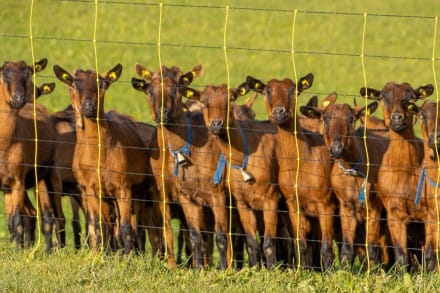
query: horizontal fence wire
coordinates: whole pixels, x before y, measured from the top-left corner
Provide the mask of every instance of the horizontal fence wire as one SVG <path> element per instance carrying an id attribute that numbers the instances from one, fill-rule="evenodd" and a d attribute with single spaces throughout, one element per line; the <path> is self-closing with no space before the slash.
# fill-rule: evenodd
<path id="1" fill-rule="evenodd" d="M 101 61 L 99 46 L 104 45 L 112 45 L 126 48 L 128 49 L 135 46 L 140 46 L 153 52 L 157 49 L 162 50 L 168 48 L 185 50 L 189 49 L 212 50 L 225 50 L 226 54 L 242 54 L 265 53 L 276 55 L 281 55 L 286 58 L 290 58 L 292 54 L 296 58 L 307 56 L 317 56 L 351 58 L 359 58 L 362 56 L 366 60 L 384 60 L 394 62 L 402 61 L 415 62 L 425 62 L 433 65 L 435 70 L 435 64 L 440 58 L 435 53 L 435 49 L 433 56 L 408 56 L 396 54 L 382 54 L 363 52 L 345 52 L 322 50 L 318 48 L 315 50 L 300 50 L 285 48 L 280 48 L 272 47 L 264 48 L 253 46 L 252 42 L 249 42 L 249 46 L 236 46 L 232 41 L 227 39 L 229 32 L 235 29 L 229 26 L 225 35 L 225 44 L 210 45 L 193 43 L 174 43 L 167 41 L 158 43 L 156 42 L 150 42 L 123 40 L 101 39 L 98 31 L 97 35 L 98 39 L 67 37 L 61 37 L 56 35 L 46 34 L 35 34 L 31 35 L 24 33 L 17 33 L 12 30 L 0 30 L 0 37 L 5 43 L 14 42 L 18 39 L 27 40 L 31 37 L 34 42 L 40 41 L 51 42 L 68 42 L 89 44 L 93 42 L 97 47 L 96 62 L 96 67 L 98 67 L 98 61 Z M 291 17 L 295 14 L 299 21 L 301 17 L 317 15 L 322 16 L 355 17 L 360 19 L 366 17 L 369 19 L 402 19 L 412 21 L 420 21 L 432 23 L 437 22 L 437 16 L 431 16 L 401 15 L 372 13 L 337 12 L 304 10 L 278 9 L 245 7 L 233 6 L 226 6 L 217 5 L 215 2 L 211 5 L 166 4 L 138 2 L 134 1 L 99 1 L 99 7 L 103 6 L 107 6 L 111 9 L 122 9 L 127 6 L 133 6 L 146 7 L 157 10 L 160 4 L 164 9 L 169 8 L 173 8 L 194 11 L 211 11 L 215 10 L 220 14 L 225 13 L 225 9 L 229 9 L 229 13 L 234 12 L 244 12 L 252 15 L 261 14 L 285 14 Z M 191 154 L 187 156 L 187 167 L 178 166 L 178 175 L 172 174 L 167 170 L 159 170 L 153 169 L 151 173 L 126 172 L 125 175 L 133 175 L 146 176 L 151 181 L 159 182 L 162 178 L 167 184 L 171 184 L 170 182 L 181 180 L 185 182 L 197 182 L 193 185 L 200 184 L 200 178 L 196 177 L 192 174 L 186 175 L 184 170 L 191 167 L 191 156 L 203 156 L 207 151 L 194 147 Z M 424 240 L 424 236 L 420 234 L 420 226 L 428 224 L 439 225 L 437 219 L 433 220 L 414 218 L 409 225 L 408 232 L 408 246 L 410 257 L 416 256 L 418 262 L 423 263 L 423 254 L 425 253 Z M 340 204 L 337 197 L 333 194 L 331 204 L 335 213 L 326 216 L 331 216 L 334 222 L 333 229 L 335 237 L 331 240 L 331 244 L 336 247 L 334 250 L 339 254 L 346 241 L 341 235 L 341 223 L 347 220 L 344 216 L 340 214 Z M 320 250 L 313 250 L 314 246 L 320 246 L 322 243 L 320 236 L 321 231 L 317 222 L 317 214 L 305 214 L 306 218 L 311 221 L 308 228 L 301 227 L 296 227 L 296 230 L 308 229 L 307 242 L 312 259 Z M 298 235 L 295 235 L 293 227 L 282 226 L 281 220 L 289 216 L 289 212 L 286 206 L 280 207 L 276 210 L 272 210 L 277 213 L 279 230 L 285 228 L 290 231 L 286 235 L 278 234 L 274 237 L 274 241 L 281 246 L 284 240 L 292 246 L 298 245 Z M 55 165 L 48 162 L 40 163 L 34 163 L 28 162 L 20 164 L 24 168 L 31 169 L 35 166 L 35 170 L 40 169 L 45 169 L 51 172 L 70 172 L 77 173 L 78 170 L 74 170 L 71 165 Z M 65 190 L 60 193 L 56 191 L 48 191 L 52 197 L 62 195 L 69 197 L 86 199 L 88 198 L 93 199 L 97 195 L 81 192 L 77 182 L 65 182 L 68 183 L 73 183 L 75 188 L 72 190 Z M 150 194 L 140 192 L 133 195 L 132 203 L 142 203 L 144 207 L 159 207 L 163 202 L 156 197 L 152 198 Z M 210 212 L 205 211 L 206 223 L 199 232 L 207 238 L 215 238 L 217 235 L 213 227 L 212 218 L 212 210 L 219 207 L 210 205 Z M 192 227 L 188 227 L 184 216 L 181 215 L 172 217 L 175 222 L 174 233 L 177 240 L 177 234 L 181 233 L 188 237 L 194 232 Z M 53 144 L 56 148 L 67 149 L 73 149 L 75 145 L 80 144 L 86 145 L 90 142 L 79 142 L 63 141 L 55 139 L 43 139 L 37 138 L 38 144 Z M 168 141 L 165 135 L 165 146 L 161 148 L 157 146 L 145 146 L 141 147 L 137 146 L 123 145 L 127 152 L 135 151 L 140 149 L 144 150 L 150 154 L 155 153 L 162 153 L 170 151 L 166 147 L 166 143 L 175 143 Z M 259 161 L 278 160 L 292 161 L 292 166 L 295 166 L 297 158 L 289 157 L 279 153 L 276 157 L 271 153 L 264 153 L 252 155 Z M 313 140 L 320 139 L 322 144 L 325 144 L 320 133 L 327 127 L 324 122 L 318 119 L 314 119 L 316 129 L 309 131 L 305 131 L 305 135 Z M 383 163 L 371 161 L 358 163 L 358 161 L 354 160 L 346 162 L 350 165 L 357 165 L 363 169 L 367 165 L 371 168 L 388 167 L 390 171 L 403 167 L 399 165 L 387 165 Z M 353 247 L 360 248 L 357 252 L 360 262 L 365 261 L 365 233 L 361 231 L 353 243 Z M 250 133 L 256 133 L 278 135 L 278 131 L 276 127 L 272 127 L 271 131 L 246 127 L 240 128 L 232 127 L 227 131 L 232 132 L 244 131 Z M 174 206 L 180 206 L 180 209 L 186 210 L 188 206 L 193 205 L 193 202 L 183 201 L 177 195 L 167 197 L 167 205 Z M 385 196 L 394 200 L 402 200 L 413 201 L 414 194 L 401 190 Z M 401 221 L 396 219 L 390 219 L 383 208 L 379 218 L 370 217 L 367 221 L 376 220 L 380 222 L 381 227 L 385 227 L 388 225 L 393 225 L 393 221 Z M 227 209 L 230 215 L 237 214 L 237 205 L 243 206 L 240 201 L 232 196 L 227 204 Z M 35 138 L 24 138 L 19 135 L 5 137 L 0 135 L 0 141 L 10 139 L 26 144 L 35 142 Z M 154 230 L 159 233 L 163 233 L 165 227 L 161 225 L 155 225 L 143 223 L 138 223 L 138 227 L 145 230 Z M 80 222 L 82 227 L 81 234 L 83 246 L 87 247 L 87 228 L 85 224 L 86 215 L 81 214 Z M 5 227 L 1 227 L 0 242 L 6 245 L 11 240 L 7 224 Z M 326 86 L 317 91 L 312 89 L 307 92 L 307 95 L 313 95 L 326 96 L 330 91 L 331 86 Z M 246 241 L 246 235 L 243 230 L 230 230 L 230 238 L 240 238 L 243 243 Z M 292 182 L 297 188 L 304 189 L 318 189 L 322 186 L 315 186 L 308 182 L 300 182 Z M 94 171 L 98 170 L 98 174 L 104 176 L 118 172 L 103 168 L 90 166 L 90 171 Z M 131 87 L 130 79 L 127 76 L 120 79 L 113 87 L 121 86 L 127 88 Z M 108 195 L 103 188 L 101 200 L 105 203 L 111 202 L 112 205 L 116 205 L 114 196 Z M 48 70 L 37 74 L 38 80 L 43 79 L 45 80 L 50 79 L 56 80 L 53 75 Z M 359 93 L 348 91 L 340 91 L 338 95 L 348 100 L 354 96 L 359 97 Z M 98 2 L 83 0 L 64 0 L 60 2 L 95 5 Z M 259 216 L 258 220 L 261 227 L 261 216 L 264 211 L 260 209 L 250 207 L 247 202 L 246 210 L 250 210 Z M 386 235 L 388 238 L 381 249 L 389 250 L 396 249 L 391 241 L 389 233 Z M 166 127 L 182 130 L 187 130 L 188 125 L 182 124 L 174 124 L 171 121 Z M 414 117 L 412 126 L 418 134 L 422 117 Z M 260 227 L 257 232 L 259 245 L 264 246 L 264 230 Z M 404 166 L 408 169 L 410 173 L 419 174 L 422 164 L 415 166 Z M 296 257 L 294 251 L 290 257 L 290 262 L 282 265 L 294 268 L 300 265 L 294 264 Z M 434 117 L 425 118 L 424 123 L 437 125 L 437 121 L 438 109 Z M 301 164 L 305 164 L 316 163 L 316 158 L 301 157 Z M 114 119 L 104 116 L 97 121 L 100 123 L 118 123 Z M 421 135 L 413 138 L 407 139 L 410 144 L 422 144 Z M 353 210 L 360 205 L 364 210 L 366 205 L 358 202 L 352 203 L 341 203 L 341 205 L 350 205 Z M 363 139 L 360 136 L 342 135 L 341 140 L 348 140 Z M 228 184 L 236 184 L 244 180 L 238 177 L 233 177 L 228 180 Z M 209 86 L 209 83 L 195 83 L 194 88 L 202 91 L 204 87 Z M 283 189 L 275 178 L 272 182 L 266 183 L 277 189 Z M 247 265 L 247 260 L 245 256 L 245 259 L 238 259 L 236 265 L 239 267 Z M 100 142 L 100 150 L 112 149 L 112 145 Z M 0 169 L 7 168 L 12 163 L 2 160 L 0 163 Z M 307 267 L 318 270 L 322 268 L 319 263 L 314 262 Z M 114 218 L 111 222 L 107 222 L 106 225 L 118 227 L 120 225 Z M 251 174 L 253 170 L 263 169 L 258 165 L 248 165 Z M 188 259 L 183 261 L 189 265 L 192 252 L 189 250 L 185 256 Z M 193 125 L 193 131 L 199 132 L 206 126 Z M 69 215 L 64 220 L 68 223 L 79 220 Z M 378 136 L 368 138 L 368 139 L 377 140 L 377 145 L 385 139 Z M 7 217 L 9 216 L 6 212 L 0 211 L 1 217 L 5 219 L 4 223 L 8 223 Z M 70 210 L 69 203 L 63 198 L 63 209 Z M 399 138 L 392 137 L 385 138 L 389 143 L 393 141 L 399 141 Z M 2 187 L 5 192 L 9 192 L 9 185 L 3 182 Z M 342 117 L 336 117 L 332 116 L 327 118 L 334 120 L 341 118 L 339 122 L 346 122 Z M 364 221 L 359 221 L 357 229 L 364 229 Z M 437 190 L 435 195 L 431 194 L 425 194 L 426 198 L 434 197 L 437 201 Z M 310 200 L 310 204 L 318 206 L 321 202 Z M 300 169 L 305 173 L 309 173 L 313 174 L 314 170 Z M 332 159 L 333 164 L 331 168 L 335 169 L 337 159 Z M 224 62 L 218 62 L 217 67 L 225 67 Z M 305 105 L 305 102 L 298 100 L 298 107 Z M 208 204 L 206 201 L 198 205 L 206 208 Z M 29 197 L 36 207 L 35 200 L 29 193 Z M 0 110 L 2 116 L 8 114 L 5 110 Z M 350 191 L 352 187 L 347 185 L 344 191 Z M 25 215 L 36 220 L 37 215 Z M 166 164 L 172 165 L 175 159 L 171 159 Z M 62 91 L 67 94 L 67 89 L 65 86 Z M 369 25 L 367 21 L 366 29 L 368 34 Z M 13 151 L 7 151 L 1 150 L 1 152 L 9 152 L 13 155 Z M 164 21 L 166 21 L 167 14 L 164 12 Z M 371 195 L 378 196 L 374 190 Z M 156 34 L 156 27 L 151 30 Z M 362 86 L 362 79 L 357 83 Z M 214 170 L 206 170 L 211 172 L 213 177 Z M 215 240 L 212 244 L 215 251 Z M 227 57 L 226 64 L 228 67 L 229 62 Z M 200 164 L 204 162 L 194 162 L 194 164 Z M 144 108 L 145 113 L 148 113 L 148 109 Z M 134 96 L 138 94 L 142 96 L 142 93 L 135 93 Z M 303 209 L 299 213 L 306 213 Z M 166 34 L 166 31 L 162 31 L 161 34 Z M 355 215 L 358 218 L 364 215 Z M 191 245 L 188 241 L 185 246 Z M 246 250 L 243 245 L 240 249 Z M 357 103 L 363 105 L 363 101 Z M 231 142 L 227 145 L 231 148 Z M 89 167 L 85 167 L 81 170 L 85 170 Z M 332 186 L 328 187 L 332 192 Z M 358 188 L 352 192 L 358 192 Z M 66 230 L 71 229 L 67 225 Z M 214 258 L 211 254 L 208 258 Z M 55 216 L 54 219 L 61 220 Z M 38 43 L 35 48 L 38 50 Z M 303 119 L 313 119 L 311 118 L 300 118 Z M 381 130 L 387 133 L 388 130 Z M 237 254 L 243 251 L 236 251 Z M 221 81 L 226 83 L 226 79 Z M 74 130 L 76 125 L 72 125 Z M 60 83 L 59 88 L 63 87 Z M 343 173 L 338 176 L 344 176 Z M 303 128 L 298 131 L 302 132 Z M 358 122 L 357 126 L 361 126 Z M 215 258 L 215 262 L 219 261 Z M 267 124 L 271 123 L 266 121 Z M 194 201 L 194 199 L 188 201 Z"/>

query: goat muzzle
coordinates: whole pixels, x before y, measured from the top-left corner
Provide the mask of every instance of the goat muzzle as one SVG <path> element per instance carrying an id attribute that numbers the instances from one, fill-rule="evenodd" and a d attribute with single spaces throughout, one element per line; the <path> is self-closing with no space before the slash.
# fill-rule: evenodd
<path id="1" fill-rule="evenodd" d="M 404 114 L 399 112 L 394 112 L 393 114 L 392 112 L 391 119 L 390 128 L 394 131 L 399 132 L 404 130 L 405 128 L 406 130 L 407 125 Z"/>
<path id="2" fill-rule="evenodd" d="M 283 124 L 287 122 L 290 116 L 290 113 L 287 111 L 285 107 L 278 106 L 273 108 L 271 114 L 273 124 L 274 123 L 279 125 Z"/>
<path id="3" fill-rule="evenodd" d="M 336 140 L 331 143 L 330 150 L 331 157 L 335 159 L 339 159 L 343 156 L 344 152 L 344 146 L 340 140 Z"/>
<path id="4" fill-rule="evenodd" d="M 211 121 L 209 128 L 212 133 L 216 135 L 221 135 L 224 131 L 224 121 L 221 119 L 215 119 Z"/>
<path id="5" fill-rule="evenodd" d="M 22 108 L 25 104 L 26 103 L 26 99 L 25 95 L 21 95 L 15 94 L 11 96 L 10 105 L 13 109 L 18 109 Z"/>

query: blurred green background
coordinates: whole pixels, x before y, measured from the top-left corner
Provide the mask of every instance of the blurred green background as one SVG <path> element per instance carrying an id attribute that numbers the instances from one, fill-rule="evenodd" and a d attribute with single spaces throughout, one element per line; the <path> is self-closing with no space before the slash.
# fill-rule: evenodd
<path id="1" fill-rule="evenodd" d="M 177 65 L 185 72 L 201 62 L 205 67 L 204 75 L 193 83 L 197 87 L 228 82 L 228 75 L 223 46 L 225 38 L 231 88 L 244 81 L 248 74 L 265 81 L 273 78 L 294 78 L 292 55 L 292 32 L 295 10 L 296 14 L 294 42 L 296 67 L 298 78 L 310 72 L 315 74 L 314 86 L 299 98 L 299 104 L 305 104 L 311 95 L 318 95 L 321 100 L 329 93 L 336 91 L 342 99 L 351 102 L 364 84 L 361 55 L 363 34 L 365 33 L 364 56 L 367 86 L 381 88 L 386 81 L 409 82 L 414 86 L 435 82 L 434 68 L 438 73 L 440 66 L 440 31 L 436 36 L 436 47 L 434 51 L 435 18 L 440 15 L 439 0 L 360 1 L 344 0 L 321 1 L 313 0 L 272 1 L 262 0 L 212 0 L 208 1 L 174 0 L 163 1 L 161 18 L 159 1 L 98 1 L 96 40 L 97 55 L 94 48 L 95 1 L 84 1 L 25 0 L 0 0 L 0 55 L 3 60 L 24 60 L 29 64 L 32 60 L 30 28 L 32 32 L 35 61 L 45 57 L 49 59 L 48 69 L 38 74 L 37 83 L 57 82 L 54 94 L 42 97 L 39 101 L 47 106 L 51 112 L 63 109 L 70 103 L 67 86 L 55 79 L 52 68 L 55 63 L 70 71 L 76 68 L 95 69 L 96 60 L 101 73 L 121 62 L 124 68 L 121 78 L 107 92 L 105 107 L 129 114 L 141 121 L 151 121 L 145 96 L 131 88 L 130 80 L 135 74 L 135 63 L 141 63 L 151 70 L 159 68 L 159 48 L 162 64 L 170 66 Z M 255 107 L 259 119 L 265 119 L 267 115 L 260 99 Z M 7 227 L 2 216 L 0 227 Z M 0 237 L 7 237 L 7 231 L 2 231 Z M 32 25 L 31 21 L 31 4 L 33 4 Z M 437 90 L 432 99 L 439 98 Z M 161 39 L 158 48 L 159 28 Z M 366 19 L 366 31 L 362 31 Z M 431 61 L 434 53 L 435 64 Z"/>
<path id="2" fill-rule="evenodd" d="M 224 0 L 206 1 L 163 1 L 162 22 L 159 18 L 160 1 L 99 1 L 96 34 L 97 57 L 93 45 L 95 10 L 95 1 L 70 1 L 34 0 L 33 5 L 32 27 L 35 59 L 49 58 L 49 67 L 38 75 L 38 82 L 57 81 L 57 87 L 54 93 L 40 99 L 52 111 L 62 109 L 70 102 L 66 86 L 54 79 L 52 65 L 57 64 L 70 71 L 76 68 L 95 69 L 95 56 L 101 73 L 120 62 L 124 67 L 122 77 L 108 92 L 105 107 L 129 114 L 142 121 L 151 121 L 144 95 L 132 89 L 129 80 L 135 75 L 134 66 L 137 61 L 153 71 L 159 67 L 158 42 L 158 33 L 161 29 L 160 54 L 163 65 L 178 65 L 185 72 L 201 62 L 205 67 L 204 75 L 193 84 L 200 87 L 209 84 L 227 83 L 227 70 L 223 48 L 226 10 L 229 5 L 226 32 L 226 49 L 230 74 L 230 84 L 233 88 L 250 75 L 265 81 L 272 78 L 294 77 L 291 52 L 294 11 L 297 10 L 294 45 L 296 66 L 298 78 L 312 71 L 315 75 L 315 85 L 300 98 L 300 103 L 305 103 L 311 95 L 317 94 L 321 99 L 333 91 L 350 100 L 359 95 L 359 88 L 364 85 L 361 60 L 364 13 L 367 13 L 364 50 L 367 86 L 381 88 L 386 81 L 409 82 L 414 86 L 434 82 L 433 66 L 432 61 L 435 24 L 435 16 L 440 15 L 439 0 L 359 1 L 342 0 L 332 1 L 274 1 L 252 0 L 228 1 Z M 30 13 L 31 1 L 11 1 L 1 0 L 0 19 L 0 55 L 5 60 L 24 60 L 30 63 L 32 59 L 30 41 Z M 440 69 L 440 33 L 437 32 L 436 67 Z M 265 111 L 260 102 L 256 107 L 258 118 L 266 118 Z"/>

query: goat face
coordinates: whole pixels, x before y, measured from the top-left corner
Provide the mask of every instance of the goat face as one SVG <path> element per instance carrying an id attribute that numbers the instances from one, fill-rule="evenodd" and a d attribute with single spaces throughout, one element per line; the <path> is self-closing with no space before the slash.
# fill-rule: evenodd
<path id="1" fill-rule="evenodd" d="M 33 74 L 42 70 L 47 66 L 47 59 L 43 59 L 35 63 L 33 67 L 26 65 L 26 63 L 22 61 L 16 62 L 5 62 L 0 69 L 0 83 L 2 95 L 5 102 L 9 104 L 12 109 L 20 109 L 28 102 L 33 102 L 34 92 L 36 97 L 41 93 L 38 88 L 34 90 L 33 78 Z"/>
<path id="2" fill-rule="evenodd" d="M 301 106 L 300 109 L 301 113 L 311 119 L 316 118 L 320 118 L 321 122 L 321 127 L 320 131 L 323 136 L 325 143 L 329 150 L 332 158 L 339 159 L 343 157 L 352 145 L 356 122 L 356 120 L 364 116 L 373 113 L 378 107 L 378 102 L 373 102 L 365 107 L 357 107 L 353 108 L 347 104 L 336 104 L 337 93 L 332 93 L 322 102 L 321 107 L 317 107 L 317 98 L 313 97 L 306 106 Z"/>
<path id="3" fill-rule="evenodd" d="M 146 93 L 152 118 L 157 124 L 161 123 L 165 125 L 171 125 L 176 123 L 176 119 L 181 116 L 184 106 L 182 102 L 182 92 L 186 91 L 186 87 L 192 82 L 193 78 L 200 76 L 203 70 L 203 65 L 196 65 L 190 72 L 183 74 L 179 68 L 174 66 L 170 68 L 163 66 L 154 73 L 148 70 L 142 64 L 136 64 L 136 72 L 142 79 L 132 78 L 131 84 L 135 89 Z"/>
<path id="4" fill-rule="evenodd" d="M 432 101 L 425 101 L 423 105 L 418 109 L 418 116 L 421 122 L 421 127 L 424 144 L 432 151 L 431 158 L 434 160 L 438 160 L 439 153 L 440 149 L 440 119 L 437 107 L 438 107 L 437 103 Z"/>
<path id="5" fill-rule="evenodd" d="M 380 100 L 382 104 L 383 114 L 385 125 L 395 132 L 402 132 L 409 128 L 407 127 L 412 127 L 414 115 L 417 113 L 417 106 L 413 103 L 419 99 L 422 99 L 432 94 L 434 89 L 432 85 L 422 86 L 415 90 L 407 83 L 397 84 L 392 82 L 388 82 L 381 91 L 368 88 L 361 88 L 361 95 L 370 99 Z"/>
<path id="6" fill-rule="evenodd" d="M 101 112 L 103 108 L 104 96 L 106 91 L 111 84 L 119 78 L 122 71 L 122 66 L 119 64 L 102 76 L 91 70 L 74 70 L 73 76 L 57 65 L 54 66 L 54 71 L 58 79 L 70 86 L 70 94 L 73 108 L 82 115 L 90 119 L 93 119 L 102 114 Z M 99 101 L 100 109 L 98 109 L 98 103 Z"/>
<path id="7" fill-rule="evenodd" d="M 298 86 L 291 80 L 287 78 L 283 80 L 272 79 L 266 84 L 252 77 L 248 76 L 246 82 L 239 86 L 238 90 L 242 95 L 249 90 L 253 90 L 264 95 L 265 105 L 272 123 L 279 125 L 283 125 L 292 120 L 293 114 L 295 109 L 296 95 L 300 93 L 311 86 L 313 82 L 313 74 L 310 73 L 299 80 Z"/>
<path id="8" fill-rule="evenodd" d="M 206 86 L 202 92 L 198 92 L 194 90 L 190 89 L 192 91 L 191 96 L 198 99 L 202 103 L 203 107 L 203 114 L 205 123 L 210 131 L 215 135 L 219 136 L 224 134 L 226 130 L 226 121 L 230 121 L 233 116 L 233 112 L 231 102 L 235 101 L 237 97 L 237 89 L 230 89 L 228 94 L 228 87 L 225 85 L 221 85 L 219 86 Z"/>

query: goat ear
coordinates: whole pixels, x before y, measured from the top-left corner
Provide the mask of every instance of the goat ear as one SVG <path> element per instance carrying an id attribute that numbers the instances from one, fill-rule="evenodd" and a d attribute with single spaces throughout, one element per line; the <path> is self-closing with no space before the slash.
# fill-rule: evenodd
<path id="1" fill-rule="evenodd" d="M 401 103 L 402 106 L 406 113 L 407 112 L 412 114 L 416 114 L 420 111 L 419 110 L 418 106 L 414 103 L 407 100 L 402 100 Z"/>
<path id="2" fill-rule="evenodd" d="M 263 82 L 250 76 L 247 76 L 246 81 L 245 83 L 249 90 L 253 90 L 259 93 L 263 93 L 264 90 L 266 86 Z"/>
<path id="3" fill-rule="evenodd" d="M 138 63 L 136 63 L 135 68 L 137 75 L 144 79 L 148 81 L 146 82 L 151 82 L 152 76 L 153 75 L 152 72 L 147 69 L 146 68 L 146 67 Z"/>
<path id="4" fill-rule="evenodd" d="M 312 106 L 307 106 L 307 105 L 305 106 L 301 106 L 300 108 L 300 112 L 305 116 L 309 118 L 313 118 L 318 119 L 321 117 L 321 110 L 317 108 Z"/>
<path id="5" fill-rule="evenodd" d="M 65 83 L 70 86 L 71 86 L 73 82 L 73 78 L 72 75 L 58 65 L 54 65 L 53 69 L 56 77 L 61 81 Z"/>
<path id="6" fill-rule="evenodd" d="M 314 77 L 315 76 L 311 73 L 308 74 L 300 79 L 298 83 L 298 88 L 297 86 L 298 93 L 300 93 L 305 90 L 311 87 L 313 83 Z"/>
<path id="7" fill-rule="evenodd" d="M 195 99 L 200 100 L 200 92 L 192 88 L 186 87 L 179 87 L 179 91 L 183 97 L 191 99 Z"/>
<path id="8" fill-rule="evenodd" d="M 324 99 L 322 103 L 321 104 L 322 107 L 325 108 L 331 104 L 335 104 L 337 98 L 337 94 L 338 93 L 334 92 L 332 93 Z"/>
<path id="9" fill-rule="evenodd" d="M 365 107 L 355 109 L 355 113 L 356 117 L 360 118 L 361 117 L 369 116 L 374 113 L 377 109 L 379 104 L 377 103 L 379 102 L 375 101 L 369 104 Z"/>
<path id="10" fill-rule="evenodd" d="M 184 74 L 185 75 L 180 76 L 178 83 L 182 85 L 186 85 L 186 86 L 191 84 L 194 78 L 201 76 L 203 72 L 203 66 L 204 65 L 200 64 L 196 66 L 191 70 L 191 71 Z"/>
<path id="11" fill-rule="evenodd" d="M 380 97 L 381 91 L 377 90 L 378 89 L 368 88 L 362 87 L 360 90 L 360 95 L 365 98 L 373 100 L 380 100 Z"/>
<path id="12" fill-rule="evenodd" d="M 110 84 L 118 80 L 121 75 L 122 71 L 122 67 L 123 68 L 121 64 L 117 64 L 114 68 L 110 69 L 109 71 L 104 74 L 105 79 L 108 81 L 109 81 Z"/>
<path id="13" fill-rule="evenodd" d="M 34 63 L 34 72 L 39 72 L 45 69 L 47 65 L 48 61 L 47 58 L 44 58 L 39 61 Z"/>
<path id="14" fill-rule="evenodd" d="M 133 77 L 131 80 L 131 84 L 133 88 L 139 91 L 145 92 L 149 85 L 146 81 L 142 79 L 138 79 Z"/>
<path id="15" fill-rule="evenodd" d="M 43 84 L 39 87 L 36 88 L 37 92 L 36 97 L 37 98 L 42 95 L 49 94 L 53 92 L 55 88 L 55 83 L 47 83 Z"/>
<path id="16" fill-rule="evenodd" d="M 203 70 L 204 68 L 202 64 L 200 64 L 196 66 L 191 70 L 191 74 L 192 73 L 194 77 L 199 77 L 203 74 Z"/>
<path id="17" fill-rule="evenodd" d="M 306 106 L 310 107 L 314 107 L 317 108 L 318 106 L 318 97 L 316 96 L 312 96 L 307 103 Z"/>
<path id="18" fill-rule="evenodd" d="M 428 84 L 430 85 L 421 86 L 415 90 L 416 94 L 418 99 L 422 99 L 432 95 L 434 91 L 434 88 L 432 84 Z"/>

